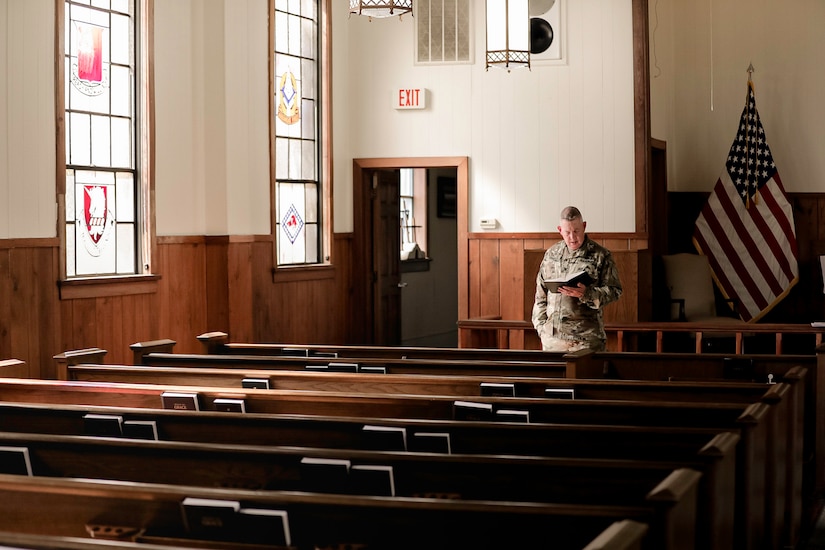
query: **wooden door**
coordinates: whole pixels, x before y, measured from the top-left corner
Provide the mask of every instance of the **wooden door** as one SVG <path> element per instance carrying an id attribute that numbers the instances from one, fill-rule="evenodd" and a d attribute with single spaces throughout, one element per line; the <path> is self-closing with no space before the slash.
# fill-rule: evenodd
<path id="1" fill-rule="evenodd" d="M 376 170 L 373 177 L 372 207 L 373 279 L 374 313 L 373 340 L 376 345 L 399 345 L 401 340 L 400 259 L 400 170 Z"/>

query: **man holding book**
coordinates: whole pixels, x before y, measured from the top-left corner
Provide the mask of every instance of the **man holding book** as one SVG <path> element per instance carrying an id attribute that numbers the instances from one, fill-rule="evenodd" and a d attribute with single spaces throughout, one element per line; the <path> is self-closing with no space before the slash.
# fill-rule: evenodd
<path id="1" fill-rule="evenodd" d="M 544 256 L 538 272 L 535 300 L 532 315 L 532 321 L 542 342 L 542 349 L 552 351 L 574 351 L 587 348 L 597 351 L 604 350 L 606 341 L 602 312 L 604 306 L 617 300 L 622 295 L 622 288 L 615 262 L 609 250 L 590 239 L 585 232 L 586 223 L 577 207 L 569 206 L 562 210 L 558 230 L 563 240 L 549 248 Z"/>

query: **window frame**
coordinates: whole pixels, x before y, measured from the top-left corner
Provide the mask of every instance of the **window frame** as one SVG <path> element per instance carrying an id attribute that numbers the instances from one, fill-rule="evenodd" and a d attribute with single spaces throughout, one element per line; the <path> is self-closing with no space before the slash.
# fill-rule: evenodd
<path id="1" fill-rule="evenodd" d="M 55 65 L 56 169 L 57 230 L 59 241 L 59 278 L 58 283 L 60 299 L 70 299 L 151 293 L 156 292 L 160 277 L 152 272 L 152 259 L 155 255 L 156 239 L 154 216 L 154 49 L 153 37 L 154 0 L 135 0 L 136 35 L 137 49 L 135 53 L 137 72 L 135 76 L 135 156 L 136 183 L 138 187 L 135 210 L 137 239 L 136 272 L 128 274 L 87 275 L 68 278 L 67 273 L 66 242 L 66 173 L 67 167 L 66 158 L 65 95 L 66 77 L 65 72 L 66 0 L 55 0 Z"/>
<path id="2" fill-rule="evenodd" d="M 306 280 L 330 278 L 334 277 L 333 252 L 333 214 L 331 206 L 333 184 L 332 165 L 331 87 L 332 57 L 331 0 L 318 0 L 318 37 L 320 42 L 318 49 L 320 60 L 317 92 L 318 100 L 318 139 L 320 151 L 317 170 L 320 189 L 319 206 L 319 235 L 321 248 L 319 262 L 311 264 L 278 265 L 278 241 L 279 237 L 276 166 L 277 161 L 275 148 L 276 142 L 275 118 L 276 114 L 275 97 L 277 83 L 274 76 L 275 36 L 275 0 L 268 0 L 269 28 L 268 36 L 269 42 L 268 58 L 269 86 L 270 187 L 270 220 L 272 243 L 272 273 L 274 281 Z"/>
<path id="3" fill-rule="evenodd" d="M 403 216 L 399 213 L 399 217 L 402 223 L 401 231 L 402 235 L 405 229 L 412 229 L 414 240 L 425 254 L 424 258 L 401 259 L 401 272 L 429 271 L 429 264 L 432 260 L 429 254 L 428 230 L 430 213 L 429 179 L 428 169 L 424 168 L 401 168 L 411 172 L 412 186 L 412 195 L 400 194 L 400 204 L 406 198 L 411 199 L 414 217 L 412 225 L 405 225 Z M 398 247 L 403 248 L 403 235 Z"/>

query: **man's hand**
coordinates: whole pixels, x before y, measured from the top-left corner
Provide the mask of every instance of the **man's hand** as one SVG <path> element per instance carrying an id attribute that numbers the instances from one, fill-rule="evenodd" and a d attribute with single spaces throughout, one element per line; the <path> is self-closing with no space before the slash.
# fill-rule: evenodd
<path id="1" fill-rule="evenodd" d="M 587 287 L 583 283 L 578 283 L 577 287 L 573 287 L 563 286 L 559 287 L 559 292 L 564 295 L 574 298 L 582 299 Z"/>

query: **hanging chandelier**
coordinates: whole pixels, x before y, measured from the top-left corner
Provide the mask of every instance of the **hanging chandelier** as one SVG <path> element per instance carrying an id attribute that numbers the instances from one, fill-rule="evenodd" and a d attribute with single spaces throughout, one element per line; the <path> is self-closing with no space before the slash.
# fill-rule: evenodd
<path id="1" fill-rule="evenodd" d="M 354 14 L 368 16 L 370 19 L 375 18 L 383 18 L 396 16 L 400 17 L 407 13 L 411 13 L 413 8 L 412 4 L 414 0 L 350 0 L 349 14 Z"/>
<path id="2" fill-rule="evenodd" d="M 528 0 L 486 0 L 486 69 L 492 67 L 503 67 L 509 69 L 513 67 L 530 67 L 530 21 L 528 9 Z"/>

